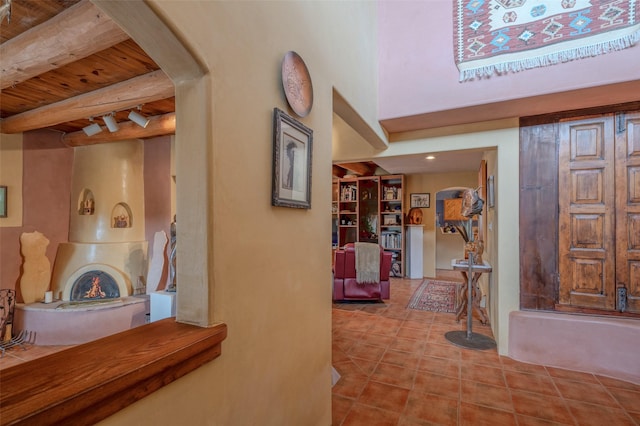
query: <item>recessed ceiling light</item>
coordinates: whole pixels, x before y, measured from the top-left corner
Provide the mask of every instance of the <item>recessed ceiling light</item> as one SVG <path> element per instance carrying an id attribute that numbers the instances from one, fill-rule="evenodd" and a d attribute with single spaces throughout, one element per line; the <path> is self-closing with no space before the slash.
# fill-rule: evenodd
<path id="1" fill-rule="evenodd" d="M 435 156 L 431 155 L 429 155 L 425 157 L 427 160 L 434 160 L 435 158 Z"/>

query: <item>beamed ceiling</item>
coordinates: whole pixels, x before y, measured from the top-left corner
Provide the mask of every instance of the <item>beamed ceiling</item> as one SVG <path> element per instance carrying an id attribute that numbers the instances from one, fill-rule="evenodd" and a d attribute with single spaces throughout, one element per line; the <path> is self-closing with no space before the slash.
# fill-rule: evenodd
<path id="1" fill-rule="evenodd" d="M 9 134 L 38 129 L 47 129 L 60 132 L 62 140 L 67 146 L 79 146 L 121 140 L 153 137 L 175 133 L 175 101 L 173 84 L 155 62 L 117 25 L 104 13 L 88 0 L 11 0 L 10 5 L 10 20 L 5 16 L 0 25 L 0 58 L 2 64 L 0 79 L 0 132 Z M 127 118 L 132 108 L 151 119 L 146 128 L 142 128 Z M 121 129 L 110 134 L 100 117 L 113 112 Z M 92 116 L 103 128 L 102 132 L 93 136 L 86 136 L 82 129 L 89 124 Z M 7 4 L 7 0 L 0 0 L 0 4 Z"/>
<path id="2" fill-rule="evenodd" d="M 62 143 L 71 147 L 133 139 L 143 139 L 175 133 L 175 106 L 174 87 L 171 81 L 155 62 L 116 24 L 100 9 L 88 0 L 0 0 L 0 6 L 6 11 L 10 4 L 10 16 L 2 15 L 0 26 L 0 132 L 10 134 L 42 129 L 59 132 Z M 384 164 L 377 160 L 360 162 L 333 164 L 333 175 L 338 178 L 345 175 L 368 176 L 384 173 L 403 173 L 401 163 Z M 141 113 L 151 119 L 149 125 L 144 129 L 128 119 L 128 112 L 139 107 Z M 112 134 L 105 126 L 101 116 L 114 113 L 120 129 Z M 81 129 L 91 124 L 90 117 L 103 128 L 102 132 L 88 137 Z M 414 173 L 424 165 L 424 158 L 419 156 L 405 159 Z M 475 156 L 469 163 L 475 169 L 478 163 Z M 461 158 L 457 157 L 455 164 L 460 167 Z"/>

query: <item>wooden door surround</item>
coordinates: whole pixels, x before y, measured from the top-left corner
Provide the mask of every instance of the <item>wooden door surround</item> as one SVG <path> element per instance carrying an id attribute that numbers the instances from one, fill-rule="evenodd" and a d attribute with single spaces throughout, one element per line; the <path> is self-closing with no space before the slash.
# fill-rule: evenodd
<path id="1" fill-rule="evenodd" d="M 520 252 L 521 256 L 520 301 L 521 309 L 554 310 L 613 315 L 640 316 L 640 101 L 629 104 L 520 119 Z M 617 303 L 619 288 L 626 290 L 626 306 L 623 313 Z"/>

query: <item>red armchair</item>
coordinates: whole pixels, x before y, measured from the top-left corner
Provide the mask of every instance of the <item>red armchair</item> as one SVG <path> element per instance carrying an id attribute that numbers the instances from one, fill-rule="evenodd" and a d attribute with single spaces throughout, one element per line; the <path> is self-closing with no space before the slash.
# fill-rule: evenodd
<path id="1" fill-rule="evenodd" d="M 355 245 L 351 243 L 345 245 L 343 250 L 337 250 L 335 254 L 333 292 L 333 301 L 346 300 L 381 300 L 390 298 L 390 285 L 391 253 L 383 251 L 382 247 L 380 247 L 380 278 L 378 283 L 356 283 L 356 265 Z"/>

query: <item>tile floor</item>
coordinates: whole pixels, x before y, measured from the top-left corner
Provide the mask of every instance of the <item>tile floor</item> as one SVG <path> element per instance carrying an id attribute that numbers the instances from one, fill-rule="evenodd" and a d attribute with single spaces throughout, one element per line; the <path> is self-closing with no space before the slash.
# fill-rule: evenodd
<path id="1" fill-rule="evenodd" d="M 481 351 L 457 347 L 445 339 L 444 334 L 451 330 L 466 330 L 466 318 L 456 323 L 454 314 L 430 312 L 406 309 L 409 299 L 422 280 L 393 279 L 390 300 L 382 304 L 360 303 L 333 304 L 333 365 L 342 376 L 333 388 L 333 426 L 361 425 L 365 426 L 382 425 L 595 425 L 599 426 L 640 425 L 640 385 L 596 375 L 519 362 L 497 354 L 496 349 Z M 473 331 L 491 336 L 491 328 L 474 321 Z"/>
<path id="2" fill-rule="evenodd" d="M 453 314 L 437 313 L 406 309 L 409 299 L 422 280 L 394 279 L 392 283 L 391 299 L 380 304 L 363 303 L 333 304 L 333 365 L 342 376 L 333 388 L 333 426 L 361 425 L 365 426 L 386 425 L 410 426 L 421 425 L 521 425 L 588 425 L 603 426 L 640 425 L 640 385 L 595 375 L 518 362 L 497 354 L 496 350 L 480 351 L 460 348 L 449 343 L 443 336 L 447 331 L 467 329 L 465 318 L 458 325 Z M 28 346 L 26 351 L 18 347 L 10 348 L 0 360 L 0 370 L 22 362 L 62 350 L 66 346 Z M 474 321 L 473 331 L 491 336 L 491 328 Z"/>

